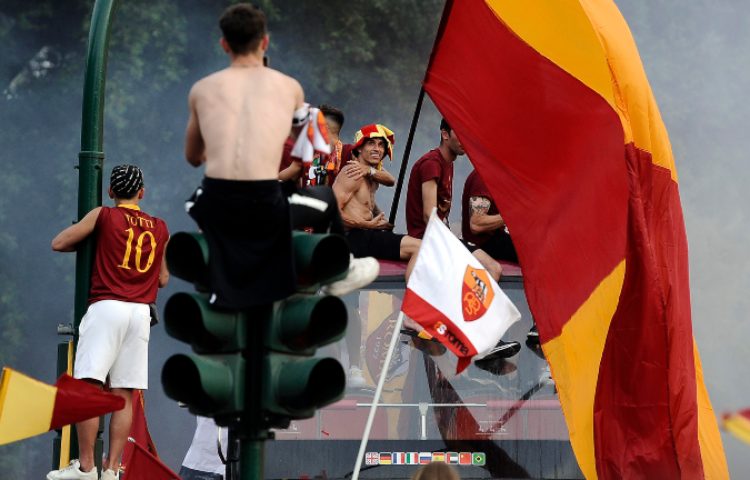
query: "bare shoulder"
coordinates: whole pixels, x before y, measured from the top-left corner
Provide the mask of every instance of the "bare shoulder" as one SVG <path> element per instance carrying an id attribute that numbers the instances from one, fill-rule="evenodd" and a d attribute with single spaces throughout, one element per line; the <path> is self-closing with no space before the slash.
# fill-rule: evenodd
<path id="1" fill-rule="evenodd" d="M 212 88 L 211 85 L 216 82 L 216 78 L 212 78 L 215 74 L 208 76 L 203 78 L 197 81 L 191 88 L 188 97 L 188 101 L 190 105 L 194 105 L 197 100 L 204 97 L 208 91 Z"/>
<path id="2" fill-rule="evenodd" d="M 223 78 L 227 76 L 227 69 L 223 69 L 206 76 L 202 78 L 195 82 L 190 91 L 190 95 L 199 94 L 206 90 L 211 88 L 218 83 L 222 83 Z"/>
<path id="3" fill-rule="evenodd" d="M 288 91 L 296 96 L 300 96 L 304 93 L 301 85 L 295 78 L 276 70 L 267 67 L 268 73 L 274 77 L 274 81 L 284 88 L 290 90 Z"/>
<path id="4" fill-rule="evenodd" d="M 294 78 L 284 73 L 266 66 L 267 72 L 271 75 L 275 76 L 277 78 L 281 81 L 291 85 L 297 86 L 297 87 L 301 88 L 299 82 Z"/>
<path id="5" fill-rule="evenodd" d="M 359 176 L 355 175 L 349 175 L 350 172 L 358 168 L 356 164 L 347 164 L 342 167 L 339 173 L 336 177 L 335 183 L 341 182 L 342 186 L 350 190 L 354 190 L 366 183 L 364 177 Z"/>

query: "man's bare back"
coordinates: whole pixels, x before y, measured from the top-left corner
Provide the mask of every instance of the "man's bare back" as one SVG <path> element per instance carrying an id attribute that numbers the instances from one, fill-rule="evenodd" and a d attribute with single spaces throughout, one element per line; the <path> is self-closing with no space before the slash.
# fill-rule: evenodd
<path id="1" fill-rule="evenodd" d="M 277 178 L 284 142 L 290 131 L 294 111 L 303 105 L 303 90 L 297 81 L 275 70 L 259 65 L 234 65 L 201 79 L 192 88 L 189 97 L 190 116 L 186 134 L 186 158 L 193 166 L 206 165 L 205 174 L 209 178 L 232 180 L 264 180 Z"/>

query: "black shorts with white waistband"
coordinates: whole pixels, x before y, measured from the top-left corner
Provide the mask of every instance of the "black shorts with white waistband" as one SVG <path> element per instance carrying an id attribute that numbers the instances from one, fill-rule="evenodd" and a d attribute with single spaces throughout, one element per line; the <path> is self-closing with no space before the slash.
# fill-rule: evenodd
<path id="1" fill-rule="evenodd" d="M 188 212 L 198 224 L 205 236 L 209 247 L 209 282 L 211 291 L 215 296 L 212 302 L 216 307 L 231 308 L 245 308 L 274 302 L 292 294 L 296 287 L 296 277 L 293 260 L 291 225 L 288 201 L 277 180 L 240 181 L 204 178 L 203 183 L 188 203 Z"/>
<path id="2" fill-rule="evenodd" d="M 364 257 L 371 256 L 379 259 L 396 261 L 401 259 L 400 254 L 401 239 L 406 235 L 396 234 L 388 230 L 351 229 L 346 232 L 346 236 L 349 242 L 351 253 L 356 257 Z"/>

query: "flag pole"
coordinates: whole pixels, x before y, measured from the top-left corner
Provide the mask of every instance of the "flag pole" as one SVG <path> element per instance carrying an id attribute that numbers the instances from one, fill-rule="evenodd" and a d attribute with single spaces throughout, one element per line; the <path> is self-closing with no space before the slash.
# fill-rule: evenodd
<path id="1" fill-rule="evenodd" d="M 404 154 L 401 164 L 398 178 L 389 216 L 389 223 L 394 224 L 396 216 L 398 210 L 398 206 L 404 178 L 408 164 L 411 149 L 414 135 L 420 114 L 424 98 L 425 92 L 424 87 L 421 87 L 411 124 L 405 147 Z"/>
<path id="2" fill-rule="evenodd" d="M 378 383 L 370 409 L 363 436 L 360 446 L 352 476 L 352 480 L 358 480 L 362 461 L 379 401 L 384 385 L 390 363 L 400 332 L 403 322 L 404 313 L 400 312 L 398 316 L 389 347 L 383 365 Z"/>
<path id="3" fill-rule="evenodd" d="M 401 165 L 395 191 L 389 216 L 389 223 L 394 224 L 398 207 L 400 194 L 401 194 L 404 176 L 407 168 L 414 135 L 418 121 L 425 93 L 424 85 L 435 53 L 435 49 L 439 42 L 443 34 L 447 20 L 452 8 L 454 0 L 446 0 L 443 10 L 428 64 L 418 98 L 404 152 L 404 156 Z"/>

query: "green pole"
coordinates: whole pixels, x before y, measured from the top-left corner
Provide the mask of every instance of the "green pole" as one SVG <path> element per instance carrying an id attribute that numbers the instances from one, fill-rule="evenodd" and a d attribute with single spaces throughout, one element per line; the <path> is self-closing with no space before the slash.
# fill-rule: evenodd
<path id="1" fill-rule="evenodd" d="M 96 0 L 92 14 L 89 36 L 83 96 L 81 142 L 81 151 L 79 155 L 79 166 L 78 215 L 79 220 L 94 208 L 102 204 L 102 172 L 104 160 L 103 143 L 103 120 L 105 97 L 105 86 L 110 29 L 110 25 L 119 0 Z M 76 260 L 76 278 L 74 320 L 76 339 L 79 324 L 87 308 L 88 294 L 94 250 L 93 239 L 87 239 L 78 250 Z"/>
<path id="2" fill-rule="evenodd" d="M 265 441 L 272 435 L 268 430 L 263 419 L 264 415 L 262 411 L 263 368 L 266 349 L 264 342 L 268 326 L 263 322 L 258 322 L 259 324 L 255 330 L 250 328 L 245 329 L 247 347 L 243 353 L 246 361 L 245 396 L 245 407 L 237 433 L 240 440 L 239 469 L 239 480 L 264 480 L 264 453 Z M 270 318 L 272 305 L 246 312 L 245 321 L 255 318 Z"/>
<path id="3" fill-rule="evenodd" d="M 263 480 L 263 474 L 264 470 L 263 466 L 264 458 L 264 439 L 259 439 L 243 438 L 240 442 L 240 480 Z"/>
<path id="4" fill-rule="evenodd" d="M 85 71 L 82 113 L 81 148 L 78 167 L 79 175 L 78 204 L 77 219 L 81 219 L 92 209 L 102 204 L 102 172 L 104 160 L 103 143 L 103 120 L 105 93 L 105 84 L 111 21 L 120 0 L 96 0 L 93 8 L 90 26 Z M 82 243 L 77 250 L 76 261 L 74 312 L 74 344 L 77 344 L 79 324 L 86 311 L 91 278 L 91 270 L 94 254 L 94 241 L 89 238 Z M 100 468 L 102 446 L 100 421 L 100 430 L 95 447 L 95 460 Z M 71 433 L 71 458 L 78 457 L 78 448 L 76 435 Z M 59 458 L 59 449 L 56 453 L 53 446 L 53 465 Z M 58 358 L 58 371 L 64 371 L 65 367 Z M 59 445 L 60 433 L 52 442 Z"/>

